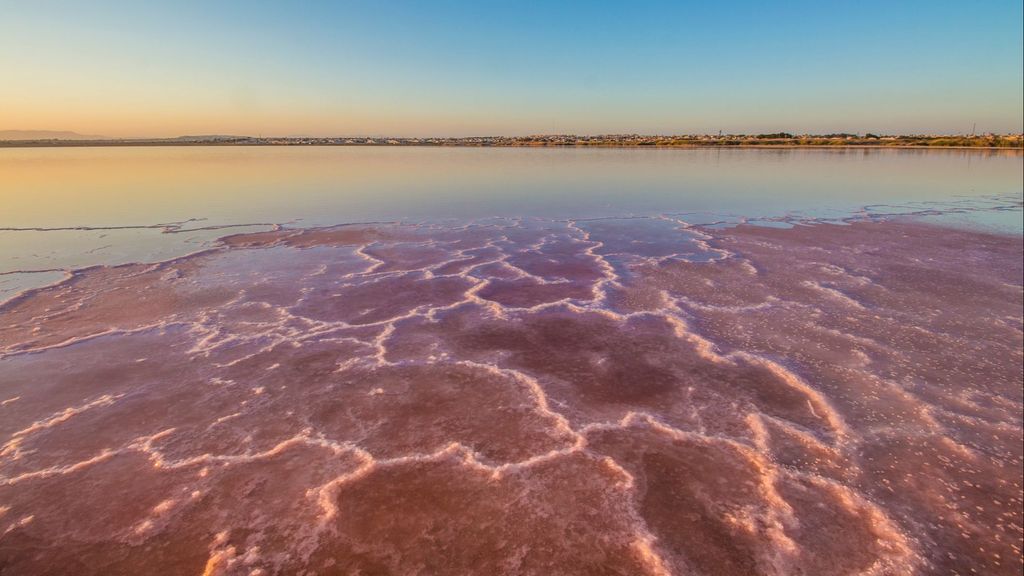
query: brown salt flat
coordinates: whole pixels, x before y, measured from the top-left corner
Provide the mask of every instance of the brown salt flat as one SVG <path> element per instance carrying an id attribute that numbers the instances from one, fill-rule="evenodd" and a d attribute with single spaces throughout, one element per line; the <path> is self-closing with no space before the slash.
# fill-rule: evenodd
<path id="1" fill-rule="evenodd" d="M 0 574 L 1019 574 L 1022 568 L 1022 239 L 904 222 L 697 230 L 663 218 L 580 222 L 496 221 L 464 226 L 357 225 L 313 230 L 282 230 L 228 237 L 221 249 L 166 263 L 87 269 L 60 285 L 31 292 L 0 307 Z"/>

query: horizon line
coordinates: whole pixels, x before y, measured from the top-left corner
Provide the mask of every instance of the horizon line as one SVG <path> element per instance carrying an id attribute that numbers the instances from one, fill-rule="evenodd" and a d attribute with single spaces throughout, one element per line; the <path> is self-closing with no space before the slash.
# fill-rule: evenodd
<path id="1" fill-rule="evenodd" d="M 443 136 L 437 135 L 413 136 L 378 133 L 315 135 L 280 135 L 215 133 L 189 133 L 170 136 L 110 136 L 80 133 L 67 130 L 36 130 L 2 129 L 0 133 L 0 141 L 142 141 L 244 139 L 248 140 L 357 139 L 432 140 L 462 140 L 487 139 L 524 140 L 542 138 L 709 138 L 718 139 L 748 137 L 772 138 L 779 139 L 852 137 L 857 138 L 938 138 L 951 137 L 964 138 L 992 136 L 1024 136 L 1024 131 L 988 132 L 928 132 L 898 133 L 865 131 L 859 132 L 789 132 L 785 131 L 767 132 L 686 132 L 664 133 L 618 132 L 588 133 L 556 132 L 536 133 L 521 135 L 497 134 L 477 134 L 457 136 Z M 5 133 L 23 133 L 27 138 L 2 138 Z"/>

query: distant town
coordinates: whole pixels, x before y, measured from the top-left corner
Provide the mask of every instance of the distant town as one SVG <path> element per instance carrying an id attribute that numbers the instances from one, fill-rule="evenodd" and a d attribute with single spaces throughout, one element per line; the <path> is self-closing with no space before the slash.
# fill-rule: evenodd
<path id="1" fill-rule="evenodd" d="M 952 147 L 975 148 L 1024 148 L 1024 134 L 946 135 L 887 135 L 842 133 L 815 135 L 799 135 L 782 132 L 765 134 L 663 135 L 620 134 L 587 136 L 565 135 L 450 137 L 278 137 L 215 135 L 184 136 L 173 138 L 154 138 L 124 139 L 80 136 L 53 137 L 49 134 L 33 138 L 29 132 L 18 132 L 19 138 L 6 137 L 0 130 L 0 147 L 145 146 L 192 146 L 196 145 L 257 146 L 457 146 L 480 147 L 787 147 Z"/>

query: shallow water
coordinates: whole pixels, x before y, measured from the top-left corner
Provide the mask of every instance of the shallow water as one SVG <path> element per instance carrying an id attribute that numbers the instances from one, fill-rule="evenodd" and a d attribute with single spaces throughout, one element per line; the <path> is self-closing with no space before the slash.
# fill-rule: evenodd
<path id="1" fill-rule="evenodd" d="M 210 246 L 225 226 L 260 225 L 319 226 L 372 221 L 410 221 L 535 216 L 557 219 L 674 213 L 696 224 L 764 217 L 844 217 L 866 208 L 876 212 L 915 212 L 939 209 L 944 219 L 1020 234 L 1024 155 L 1016 151 L 945 150 L 667 149 L 575 149 L 339 147 L 148 147 L 136 148 L 0 149 L 0 273 L 73 269 L 91 265 L 163 260 Z M 49 283 L 60 273 L 40 271 L 40 275 L 0 274 L 0 300 L 26 287 Z M 974 211 L 974 207 L 1000 205 L 1005 209 Z"/>
<path id="2" fill-rule="evenodd" d="M 773 152 L 731 159 L 791 184 L 803 176 L 791 162 L 868 163 L 863 179 L 880 187 L 887 162 L 921 162 L 943 176 L 945 198 L 925 183 L 887 201 L 876 191 L 852 193 L 853 169 L 833 202 L 798 196 L 765 200 L 734 180 L 735 194 L 650 197 L 652 215 L 623 219 L 627 199 L 609 208 L 584 202 L 575 208 L 595 218 L 502 214 L 465 220 L 440 219 L 429 204 L 393 203 L 398 223 L 301 229 L 203 231 L 223 238 L 184 246 L 207 252 L 158 264 L 141 263 L 76 271 L 66 283 L 25 294 L 0 306 L 0 572 L 36 574 L 556 574 L 1019 574 L 1022 564 L 1024 249 L 1020 235 L 984 231 L 1019 210 L 1020 156 L 978 156 L 965 168 L 959 155 L 775 156 Z M 662 182 L 649 172 L 687 174 L 658 150 L 631 169 L 640 182 Z M 583 151 L 590 170 L 575 177 L 611 191 L 601 154 L 639 151 Z M 219 224 L 254 223 L 266 208 L 243 203 Z M 991 183 L 970 198 L 956 198 L 952 188 L 973 181 Z M 503 211 L 485 195 L 464 209 Z M 548 210 L 541 194 L 514 209 Z M 149 238 L 177 237 L 147 228 L 126 231 Z M 149 214 L 157 222 L 184 218 L 171 210 Z M 978 157 L 991 168 L 972 180 Z M 340 218 L 326 200 L 321 218 Z M 11 232 L 44 235 L 101 231 Z"/>

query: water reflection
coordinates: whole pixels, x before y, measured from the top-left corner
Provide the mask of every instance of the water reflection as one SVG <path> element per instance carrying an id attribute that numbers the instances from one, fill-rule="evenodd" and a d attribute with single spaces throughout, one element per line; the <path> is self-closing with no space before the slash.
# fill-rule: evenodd
<path id="1" fill-rule="evenodd" d="M 1024 157 L 1019 151 L 848 149 L 591 149 L 332 147 L 152 147 L 120 148 L 0 149 L 0 244 L 0 272 L 38 270 L 167 258 L 200 249 L 220 234 L 215 230 L 167 234 L 157 225 L 178 222 L 187 229 L 256 223 L 278 223 L 306 226 L 365 221 L 520 216 L 571 218 L 674 213 L 696 223 L 745 218 L 821 217 L 847 214 L 867 206 L 1000 197 L 1021 198 Z M 1020 232 L 1020 210 L 985 215 L 985 226 Z M 56 232 L 32 230 L 69 227 L 91 228 Z M 0 275 L 0 293 L 13 280 Z"/>

